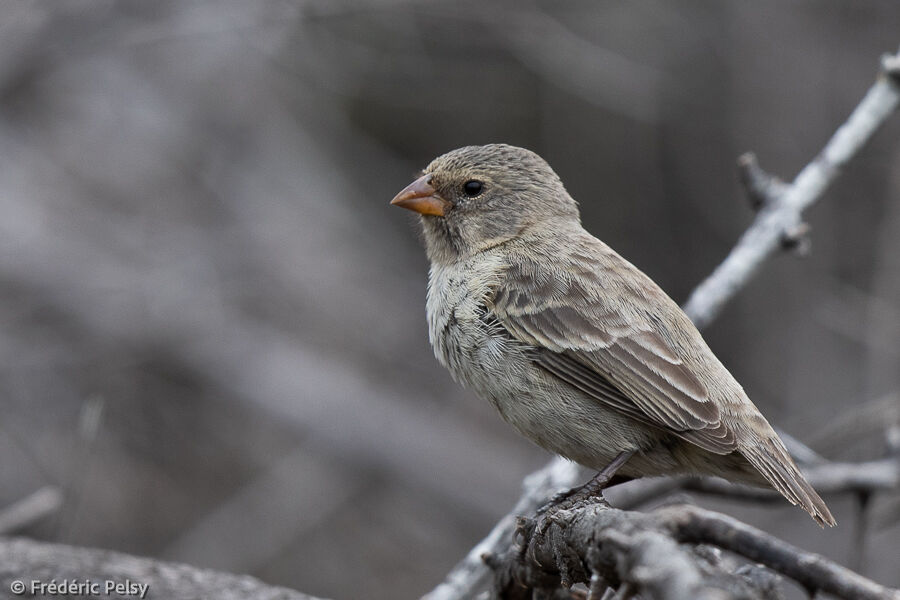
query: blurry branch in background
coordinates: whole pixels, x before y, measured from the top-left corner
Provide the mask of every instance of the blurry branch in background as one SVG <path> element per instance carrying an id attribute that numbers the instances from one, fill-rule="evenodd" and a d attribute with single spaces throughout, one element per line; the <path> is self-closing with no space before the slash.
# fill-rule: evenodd
<path id="1" fill-rule="evenodd" d="M 55 539 L 65 541 L 69 538 L 78 518 L 84 496 L 85 488 L 89 480 L 87 476 L 91 467 L 93 455 L 102 423 L 106 402 L 102 396 L 95 395 L 86 399 L 80 409 L 78 423 L 78 434 L 70 458 L 71 462 L 63 488 L 66 504 L 59 513 L 55 524 L 56 532 Z"/>
<path id="2" fill-rule="evenodd" d="M 819 431 L 809 436 L 809 444 L 815 447 L 828 447 L 831 451 L 836 453 L 852 447 L 864 441 L 870 441 L 877 436 L 884 436 L 887 453 L 900 451 L 900 416 L 900 392 L 894 392 L 875 400 L 855 406 L 851 410 L 839 415 Z"/>
<path id="3" fill-rule="evenodd" d="M 684 307 L 685 312 L 702 329 L 716 318 L 727 301 L 745 286 L 765 261 L 779 249 L 797 248 L 807 230 L 801 218 L 803 211 L 817 201 L 846 164 L 893 112 L 900 101 L 900 52 L 882 57 L 878 79 L 849 117 L 838 129 L 820 153 L 787 185 L 761 170 L 752 155 L 744 155 L 739 162 L 741 177 L 752 203 L 760 209 L 758 215 L 723 262 L 693 291 Z M 488 536 L 467 555 L 448 575 L 444 582 L 426 596 L 427 600 L 446 600 L 471 598 L 484 586 L 491 574 L 481 558 L 486 554 L 504 555 L 512 540 L 516 515 L 534 513 L 556 490 L 577 485 L 580 471 L 571 467 L 565 459 L 558 458 L 525 479 L 523 494 L 513 511 L 500 520 Z M 674 488 L 663 485 L 660 490 L 664 493 Z M 551 489 L 547 482 L 555 482 L 559 487 Z M 647 597 L 663 597 L 651 594 Z"/>
<path id="4" fill-rule="evenodd" d="M 489 27 L 493 38 L 503 41 L 503 47 L 523 65 L 543 81 L 559 87 L 589 103 L 639 123 L 656 123 L 660 118 L 661 91 L 664 81 L 664 72 L 594 43 L 569 28 L 555 16 L 533 2 L 524 2 L 512 12 L 501 5 L 493 8 L 488 4 L 480 3 L 477 10 L 461 14 L 451 3 L 430 5 L 428 9 L 431 14 L 439 14 L 448 19 L 464 18 Z"/>
<path id="5" fill-rule="evenodd" d="M 46 486 L 13 504 L 0 510 L 0 535 L 7 535 L 24 529 L 56 513 L 61 507 L 63 503 L 63 494 L 56 486 Z"/>
<path id="6" fill-rule="evenodd" d="M 580 37 L 551 15 L 534 6 L 533 10 L 506 12 L 496 20 L 495 31 L 506 39 L 510 49 L 520 62 L 546 80 L 590 102 L 638 122 L 651 123 L 659 119 L 662 73 L 646 65 L 629 59 Z M 510 27 L 509 18 L 515 19 Z M 584 57 L 578 61 L 572 57 Z"/>
<path id="7" fill-rule="evenodd" d="M 900 102 L 900 54 L 883 56 L 879 78 L 844 124 L 838 129 L 823 149 L 797 176 L 791 184 L 773 184 L 774 180 L 760 170 L 752 156 L 743 156 L 740 163 L 744 181 L 754 204 L 761 204 L 760 212 L 751 227 L 747 229 L 727 258 L 693 292 L 686 303 L 685 310 L 699 328 L 705 327 L 717 316 L 724 305 L 755 273 L 766 259 L 784 245 L 795 245 L 806 229 L 801 218 L 802 212 L 818 200 L 847 163 L 862 147 L 892 113 Z"/>
<path id="8" fill-rule="evenodd" d="M 669 492 L 680 490 L 753 502 L 784 502 L 783 497 L 773 490 L 737 484 L 714 478 L 699 478 L 685 476 L 660 479 L 645 479 L 634 481 L 610 491 L 609 495 L 613 503 L 620 508 L 633 508 L 657 499 Z M 900 460 L 892 457 L 856 463 L 827 462 L 804 468 L 804 473 L 812 486 L 821 494 L 834 495 L 884 492 L 900 490 Z"/>
<path id="9" fill-rule="evenodd" d="M 145 598 L 213 598 L 220 600 L 316 600 L 316 598 L 289 589 L 267 585 L 252 577 L 229 574 L 108 551 L 37 542 L 24 539 L 0 539 L 0 580 L 17 594 L 31 597 L 30 582 L 34 580 L 45 582 L 70 580 L 98 582 L 102 593 L 105 580 L 117 583 L 127 582 L 148 586 L 143 596 L 133 590 L 126 594 L 100 594 L 119 597 L 131 596 Z M 18 582 L 25 586 L 17 590 L 12 586 Z"/>
<path id="10" fill-rule="evenodd" d="M 881 491 L 892 491 L 900 489 L 900 462 L 894 457 L 857 463 L 844 463 L 832 462 L 804 469 L 804 473 L 812 486 L 821 494 L 834 495 L 844 493 L 873 493 Z M 688 490 L 739 499 L 746 499 L 756 501 L 776 501 L 783 502 L 783 498 L 773 490 L 733 484 L 723 479 L 689 479 L 682 487 Z"/>

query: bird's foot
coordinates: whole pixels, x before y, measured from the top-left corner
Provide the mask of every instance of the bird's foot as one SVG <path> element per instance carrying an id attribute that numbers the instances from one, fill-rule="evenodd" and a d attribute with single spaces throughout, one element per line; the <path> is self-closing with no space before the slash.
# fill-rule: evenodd
<path id="1" fill-rule="evenodd" d="M 582 485 L 556 494 L 545 504 L 538 509 L 536 513 L 538 520 L 538 531 L 543 532 L 552 520 L 553 515 L 560 511 L 574 509 L 598 502 L 608 504 L 603 496 L 603 491 L 606 487 L 629 480 L 630 476 L 620 476 L 615 473 L 635 454 L 636 450 L 627 450 L 621 452 L 603 469 L 594 475 L 589 481 Z M 541 528 L 541 522 L 547 523 Z"/>
<path id="2" fill-rule="evenodd" d="M 531 565 L 544 566 L 544 562 L 550 557 L 563 587 L 568 588 L 573 582 L 583 579 L 582 565 L 577 553 L 569 545 L 566 534 L 566 528 L 570 523 L 571 511 L 599 504 L 609 506 L 602 494 L 589 493 L 579 488 L 560 494 L 539 510 L 535 518 L 518 517 L 516 527 L 516 536 L 520 541 L 518 548 L 518 566 L 526 570 L 533 569 Z"/>
<path id="3" fill-rule="evenodd" d="M 515 536 L 521 540 L 518 549 L 519 564 L 527 566 L 528 559 L 538 565 L 542 565 L 537 555 L 552 556 L 556 564 L 560 579 L 564 583 L 573 581 L 581 563 L 566 542 L 566 528 L 569 524 L 572 511 L 599 504 L 609 507 L 608 503 L 603 496 L 603 490 L 616 481 L 616 472 L 636 451 L 628 450 L 619 453 L 608 466 L 599 472 L 584 485 L 557 494 L 537 511 L 535 518 L 518 517 Z"/>
<path id="4" fill-rule="evenodd" d="M 595 490 L 588 486 L 581 486 L 558 494 L 536 512 L 535 533 L 542 537 L 546 532 L 550 525 L 559 520 L 562 512 L 577 510 L 594 504 L 609 505 L 602 493 L 602 490 Z"/>
<path id="5" fill-rule="evenodd" d="M 596 504 L 609 505 L 601 491 L 592 486 L 584 485 L 557 494 L 548 502 L 537 510 L 534 518 L 520 517 L 517 522 L 516 535 L 521 541 L 519 548 L 519 553 L 521 560 L 528 556 L 540 565 L 536 557 L 536 548 L 543 546 L 547 543 L 546 535 L 551 525 L 556 524 L 562 527 L 565 523 L 564 513 Z"/>
<path id="6" fill-rule="evenodd" d="M 568 510 L 564 505 L 573 498 L 573 497 L 581 492 L 584 486 L 577 486 L 572 488 L 558 492 L 543 505 L 537 509 L 535 516 L 539 518 L 549 512 L 558 508 L 562 510 Z"/>

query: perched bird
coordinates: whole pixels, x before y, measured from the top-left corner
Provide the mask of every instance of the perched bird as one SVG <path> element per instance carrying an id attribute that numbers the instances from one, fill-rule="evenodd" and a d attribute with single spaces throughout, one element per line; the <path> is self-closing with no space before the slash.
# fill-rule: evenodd
<path id="1" fill-rule="evenodd" d="M 680 473 L 718 476 L 736 482 L 772 487 L 792 503 L 804 509 L 821 525 L 836 523 L 827 506 L 798 470 L 781 440 L 732 375 L 713 354 L 692 322 L 672 299 L 646 275 L 581 226 L 578 206 L 549 165 L 533 151 L 501 144 L 459 148 L 435 159 L 417 180 L 400 192 L 390 203 L 420 213 L 430 270 L 427 297 L 427 316 L 431 343 L 438 359 L 457 380 L 491 403 L 508 423 L 539 446 L 601 472 L 587 486 L 595 494 L 616 474 L 629 478 Z"/>

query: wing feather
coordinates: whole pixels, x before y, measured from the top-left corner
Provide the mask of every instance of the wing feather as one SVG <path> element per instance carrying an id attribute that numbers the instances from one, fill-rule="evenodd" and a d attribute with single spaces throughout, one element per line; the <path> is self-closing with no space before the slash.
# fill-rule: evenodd
<path id="1" fill-rule="evenodd" d="M 720 409 L 709 397 L 706 386 L 690 369 L 689 350 L 674 342 L 669 323 L 658 315 L 642 312 L 639 307 L 652 305 L 639 296 L 649 293 L 661 295 L 663 302 L 672 302 L 656 285 L 623 259 L 603 245 L 594 253 L 581 250 L 576 254 L 554 257 L 553 264 L 564 267 L 551 275 L 539 262 L 522 259 L 510 264 L 492 299 L 491 308 L 504 328 L 517 339 L 538 348 L 534 359 L 542 368 L 597 400 L 639 421 L 671 431 L 711 452 L 724 454 L 737 448 L 736 435 L 721 418 Z M 635 275 L 632 286 L 615 271 L 630 268 Z"/>

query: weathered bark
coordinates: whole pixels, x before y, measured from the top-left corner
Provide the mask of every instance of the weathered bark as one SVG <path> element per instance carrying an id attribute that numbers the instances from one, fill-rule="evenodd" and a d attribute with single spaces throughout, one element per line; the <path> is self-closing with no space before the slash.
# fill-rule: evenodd
<path id="1" fill-rule="evenodd" d="M 0 541 L 0 597 L 7 598 L 55 595 L 73 597 L 140 598 L 142 589 L 146 589 L 145 598 L 173 600 L 317 600 L 310 596 L 285 588 L 268 585 L 252 577 L 230 574 L 109 551 L 38 542 L 20 538 L 7 538 Z M 40 589 L 40 584 L 62 586 L 77 593 L 55 593 L 49 588 Z M 107 582 L 124 586 L 107 593 Z M 92 590 L 87 586 L 99 586 Z"/>

